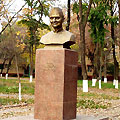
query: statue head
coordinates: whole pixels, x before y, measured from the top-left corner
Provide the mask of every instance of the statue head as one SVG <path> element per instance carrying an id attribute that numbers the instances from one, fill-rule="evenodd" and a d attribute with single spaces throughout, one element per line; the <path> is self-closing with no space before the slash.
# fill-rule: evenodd
<path id="1" fill-rule="evenodd" d="M 64 16 L 62 11 L 63 10 L 57 7 L 53 7 L 55 8 L 52 8 L 49 15 L 50 17 L 50 22 L 54 30 L 54 32 L 58 32 L 62 30 L 63 30 L 62 25 L 62 24 L 64 21 Z"/>

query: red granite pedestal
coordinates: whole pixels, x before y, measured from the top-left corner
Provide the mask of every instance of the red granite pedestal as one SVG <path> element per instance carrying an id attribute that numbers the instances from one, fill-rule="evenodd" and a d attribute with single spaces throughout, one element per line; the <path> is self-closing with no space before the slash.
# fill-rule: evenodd
<path id="1" fill-rule="evenodd" d="M 76 113 L 77 85 L 77 66 L 78 56 L 77 52 L 68 49 L 60 48 L 58 49 L 38 49 L 36 55 L 36 61 L 35 68 L 36 66 L 35 77 L 36 82 L 35 89 L 35 102 L 34 117 L 35 119 L 44 120 L 60 120 L 67 119 L 65 120 L 75 119 L 76 117 Z"/>

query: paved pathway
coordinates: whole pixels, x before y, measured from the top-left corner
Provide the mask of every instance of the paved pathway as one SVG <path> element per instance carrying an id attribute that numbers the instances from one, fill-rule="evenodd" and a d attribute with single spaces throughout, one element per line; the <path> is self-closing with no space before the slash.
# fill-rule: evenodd
<path id="1" fill-rule="evenodd" d="M 102 117 L 98 116 L 100 117 L 91 116 L 87 116 L 77 115 L 77 118 L 73 120 L 109 120 L 109 118 L 107 117 Z M 11 118 L 0 119 L 1 120 L 38 120 L 33 118 L 35 117 L 31 114 L 30 115 L 24 116 L 11 117 Z"/>

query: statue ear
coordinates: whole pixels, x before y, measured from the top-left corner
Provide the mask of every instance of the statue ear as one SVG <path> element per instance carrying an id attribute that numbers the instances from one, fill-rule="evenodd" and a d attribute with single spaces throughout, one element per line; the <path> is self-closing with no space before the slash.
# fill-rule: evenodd
<path id="1" fill-rule="evenodd" d="M 62 21 L 64 22 L 65 18 L 63 15 Z"/>

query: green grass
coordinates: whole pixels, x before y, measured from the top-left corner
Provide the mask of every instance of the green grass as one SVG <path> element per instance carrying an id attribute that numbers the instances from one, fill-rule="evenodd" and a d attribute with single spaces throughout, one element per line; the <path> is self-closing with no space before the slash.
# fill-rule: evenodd
<path id="1" fill-rule="evenodd" d="M 34 100 L 32 99 L 26 99 L 28 100 L 22 99 L 20 102 L 18 99 L 12 98 L 0 98 L 0 105 L 10 105 L 22 103 L 26 103 L 30 104 L 34 103 Z"/>
<path id="2" fill-rule="evenodd" d="M 101 94 L 101 98 L 109 100 L 115 100 L 120 99 L 119 97 L 115 97 L 114 95 L 112 96 L 104 94 Z"/>
<path id="3" fill-rule="evenodd" d="M 105 99 L 110 100 L 114 99 L 112 100 L 120 99 L 119 97 L 115 97 L 114 94 L 115 90 L 113 84 L 112 86 L 112 82 L 104 83 L 102 81 L 102 89 L 111 89 L 113 92 L 113 96 L 105 94 L 93 92 L 88 92 L 86 93 L 82 92 L 82 89 L 78 89 L 78 98 L 77 107 L 85 108 L 89 108 L 91 109 L 95 108 L 96 109 L 100 108 L 105 109 L 111 105 L 108 103 L 104 103 L 100 102 L 100 101 Z M 4 79 L 0 79 L 0 93 L 6 94 L 17 93 L 18 93 L 18 89 L 19 81 L 16 79 L 7 79 L 9 80 Z M 22 94 L 28 94 L 33 95 L 34 93 L 35 84 L 34 82 L 30 83 L 29 84 L 29 80 L 21 80 L 22 90 Z M 19 104 L 19 100 L 15 98 L 0 98 L 0 105 L 18 104 Z M 88 81 L 89 87 L 90 88 L 92 88 L 96 90 L 98 89 L 99 83 L 97 82 L 95 87 L 92 87 L 92 81 L 90 80 Z M 34 100 L 32 99 L 27 99 L 29 100 L 22 99 L 22 101 L 20 102 L 27 103 L 34 103 Z M 82 80 L 78 80 L 78 88 L 82 88 Z M 99 102 L 95 102 L 94 99 L 99 99 Z M 120 90 L 120 86 L 119 84 L 119 88 Z"/>
<path id="4" fill-rule="evenodd" d="M 113 89 L 115 88 L 115 85 L 114 87 L 112 82 L 105 83 L 102 81 L 101 83 L 102 89 L 114 88 Z M 92 84 L 92 80 L 88 80 L 88 84 L 89 88 L 99 88 L 99 82 L 97 80 L 96 85 L 96 86 L 93 87 Z M 78 80 L 77 83 L 78 83 L 78 87 L 82 87 L 82 80 Z M 119 87 L 120 90 L 120 83 L 118 87 Z"/>
<path id="5" fill-rule="evenodd" d="M 0 93 L 7 94 L 19 93 L 18 92 L 18 90 L 19 86 L 18 88 L 19 83 L 18 79 L 6 79 L 8 80 L 4 79 L 0 79 Z M 32 99 L 23 99 L 20 101 L 16 98 L 12 98 L 6 97 L 8 98 L 0 98 L 0 105 L 9 105 L 23 103 L 34 103 L 34 100 Z M 26 94 L 33 95 L 34 93 L 34 82 L 30 83 L 29 84 L 29 80 L 21 80 L 22 92 L 21 90 L 22 94 Z"/>
<path id="6" fill-rule="evenodd" d="M 18 93 L 18 80 L 16 79 L 7 79 L 9 80 L 4 79 L 0 79 L 0 93 L 6 93 L 4 94 L 14 93 Z M 22 89 L 22 93 L 25 94 L 32 94 L 33 95 L 34 94 L 34 90 L 35 86 L 34 85 L 34 81 L 33 83 L 29 83 L 29 80 L 21 80 Z M 103 83 L 102 81 L 102 89 L 106 89 L 110 88 L 114 89 L 114 87 L 112 83 L 113 82 Z M 92 87 L 92 82 L 90 79 L 88 82 L 89 88 L 98 88 L 99 84 L 98 80 L 96 83 L 96 86 L 94 87 Z M 78 87 L 82 87 L 82 80 L 78 80 Z M 119 85 L 119 90 L 120 88 L 120 83 Z M 89 96 L 91 94 L 90 92 Z"/>
<path id="7" fill-rule="evenodd" d="M 9 80 L 4 79 L 0 79 L 0 93 L 6 94 L 13 93 L 18 93 L 18 86 L 19 84 L 17 79 L 7 79 Z M 27 80 L 21 80 L 22 92 L 24 94 L 34 94 L 34 83 L 29 83 L 29 81 Z"/>
<path id="8" fill-rule="evenodd" d="M 106 83 L 102 82 L 102 90 L 105 92 L 100 92 L 100 90 L 98 90 L 98 92 L 95 90 L 99 89 L 99 83 L 97 80 L 96 85 L 94 88 L 92 85 L 92 81 L 90 80 L 88 81 L 88 85 L 90 89 L 91 87 L 92 92 L 83 92 L 81 88 L 82 88 L 82 80 L 78 80 L 78 89 L 79 87 L 77 94 L 77 108 L 80 107 L 82 109 L 87 109 L 85 108 L 94 109 L 100 109 L 98 108 L 105 109 L 107 108 L 112 104 L 108 102 L 109 100 L 115 100 L 120 99 L 119 96 L 114 96 L 114 93 L 119 93 L 120 88 L 120 84 L 119 86 L 119 90 L 115 89 L 112 82 L 110 82 Z M 107 92 L 109 90 L 113 93 L 110 95 L 108 95 Z M 107 102 L 104 102 L 104 100 L 108 100 L 107 101 Z M 104 91 L 105 89 L 106 91 L 106 92 Z"/>
<path id="9" fill-rule="evenodd" d="M 108 89 L 112 91 L 113 93 L 113 95 L 109 95 L 98 92 L 97 93 L 95 92 L 85 92 L 87 93 L 83 92 L 82 93 L 82 89 L 79 89 L 78 92 L 78 96 L 84 98 L 93 98 L 94 96 L 94 99 L 102 99 L 113 100 L 111 99 L 115 100 L 120 99 L 118 95 L 118 97 L 114 96 L 115 91 L 116 92 L 119 92 L 119 90 L 115 89 L 112 82 L 104 83 L 103 81 L 102 83 L 101 87 L 102 85 L 102 90 Z M 92 88 L 96 90 L 99 88 L 99 83 L 97 80 L 96 85 L 94 88 L 92 85 L 92 81 L 90 80 L 89 79 L 88 84 L 89 88 Z M 81 88 L 82 88 L 82 80 L 78 80 L 78 87 Z M 119 84 L 119 88 L 120 90 L 120 86 Z"/>
<path id="10" fill-rule="evenodd" d="M 86 100 L 80 99 L 79 101 L 78 99 L 77 105 L 77 109 L 79 107 L 83 109 L 89 108 L 92 109 L 100 109 L 98 108 L 104 109 L 108 108 L 110 105 L 110 103 L 104 104 L 103 103 L 99 101 L 100 102 L 95 102 L 92 100 Z"/>
<path id="11" fill-rule="evenodd" d="M 78 90 L 77 96 L 80 98 L 85 98 L 92 99 L 90 98 L 98 99 L 102 99 L 111 100 L 115 100 L 120 99 L 119 97 L 114 96 L 114 93 L 113 96 L 105 94 L 103 94 L 99 93 L 101 94 L 97 93 L 86 92 L 82 92 L 82 90 Z"/>

